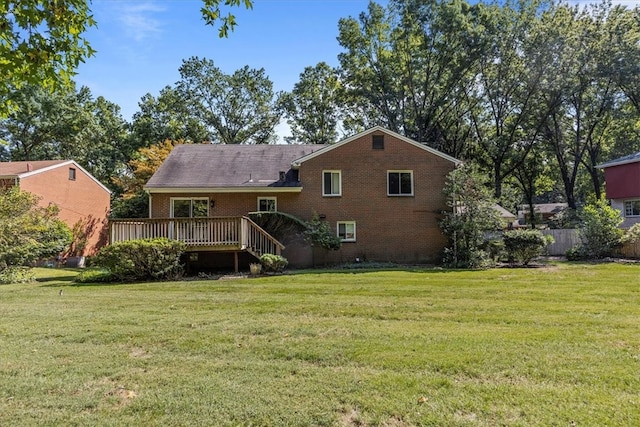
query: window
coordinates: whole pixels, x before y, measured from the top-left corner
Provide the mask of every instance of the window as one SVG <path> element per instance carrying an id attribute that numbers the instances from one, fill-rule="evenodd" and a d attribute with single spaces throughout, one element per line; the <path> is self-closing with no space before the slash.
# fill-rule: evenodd
<path id="1" fill-rule="evenodd" d="M 337 224 L 337 234 L 339 238 L 340 238 L 342 242 L 356 242 L 356 225 L 355 221 L 338 221 Z"/>
<path id="2" fill-rule="evenodd" d="M 381 150 L 384 149 L 384 135 L 372 135 L 372 148 Z"/>
<path id="3" fill-rule="evenodd" d="M 625 215 L 626 217 L 635 216 L 640 216 L 640 200 L 632 200 L 630 201 L 625 201 L 624 203 L 625 211 Z"/>
<path id="4" fill-rule="evenodd" d="M 176 218 L 184 218 L 207 217 L 209 216 L 209 202 L 208 198 L 171 198 L 171 217 Z"/>
<path id="5" fill-rule="evenodd" d="M 74 168 L 69 168 L 69 180 L 76 180 L 76 169 Z"/>
<path id="6" fill-rule="evenodd" d="M 323 196 L 341 196 L 341 171 L 323 171 Z"/>
<path id="7" fill-rule="evenodd" d="M 388 196 L 413 196 L 413 171 L 388 171 Z"/>
<path id="8" fill-rule="evenodd" d="M 277 211 L 277 199 L 274 197 L 258 197 L 258 211 L 263 212 L 273 212 Z"/>

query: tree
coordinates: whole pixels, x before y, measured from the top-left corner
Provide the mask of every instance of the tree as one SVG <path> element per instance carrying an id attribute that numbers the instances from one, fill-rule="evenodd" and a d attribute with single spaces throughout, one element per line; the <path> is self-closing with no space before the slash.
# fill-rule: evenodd
<path id="1" fill-rule="evenodd" d="M 148 93 L 140 99 L 139 106 L 140 110 L 134 114 L 131 126 L 130 137 L 132 144 L 136 149 L 150 146 L 166 140 L 184 140 L 189 142 L 198 143 L 210 140 L 209 132 L 204 124 L 196 117 L 190 113 L 187 107 L 188 103 L 175 88 L 168 86 L 161 90 L 157 98 Z"/>
<path id="2" fill-rule="evenodd" d="M 338 135 L 337 128 L 340 117 L 339 100 L 341 85 L 336 71 L 324 62 L 320 62 L 314 67 L 308 67 L 301 73 L 299 82 L 295 84 L 292 92 L 285 97 L 287 121 L 291 129 L 292 137 L 285 139 L 291 142 L 298 141 L 313 144 L 330 144 L 336 142 Z"/>
<path id="3" fill-rule="evenodd" d="M 539 44 L 541 50 L 549 52 L 545 84 L 543 92 L 548 113 L 544 136 L 555 158 L 562 181 L 567 202 L 571 209 L 577 209 L 578 199 L 575 190 L 581 167 L 589 165 L 594 189 L 598 194 L 600 186 L 595 168 L 600 156 L 603 138 L 610 124 L 616 95 L 611 66 L 606 58 L 608 46 L 602 33 L 607 15 L 606 10 L 581 10 L 577 7 L 561 5 L 544 13 L 540 30 L 546 39 Z M 589 158 L 584 158 L 588 152 Z"/>
<path id="4" fill-rule="evenodd" d="M 482 50 L 478 42 L 481 30 L 475 18 L 476 8 L 463 1 L 440 2 L 436 1 L 393 0 L 388 10 L 373 2 L 369 4 L 368 13 L 362 13 L 358 20 L 351 18 L 340 20 L 338 41 L 347 51 L 340 54 L 341 77 L 345 90 L 345 100 L 349 114 L 344 120 L 348 130 L 358 130 L 378 124 L 418 141 L 424 141 L 433 147 L 455 156 L 465 151 L 460 139 L 468 137 L 468 120 L 463 119 L 469 107 L 464 96 L 473 80 L 476 61 Z"/>
<path id="5" fill-rule="evenodd" d="M 275 140 L 274 130 L 282 115 L 281 94 L 273 92 L 273 84 L 266 75 L 264 69 L 251 69 L 247 66 L 235 71 L 232 75 L 225 74 L 210 60 L 193 57 L 184 61 L 180 69 L 181 79 L 177 84 L 176 89 L 189 105 L 191 115 L 199 119 L 209 132 L 212 142 L 230 144 L 258 144 L 269 143 Z"/>
<path id="6" fill-rule="evenodd" d="M 537 40 L 532 29 L 536 22 L 540 5 L 537 1 L 514 3 L 509 1 L 501 5 L 494 4 L 480 7 L 482 21 L 486 29 L 483 36 L 486 41 L 485 52 L 478 61 L 479 71 L 473 95 L 475 108 L 471 109 L 471 115 L 477 147 L 476 160 L 491 173 L 495 197 L 499 199 L 502 195 L 503 181 L 513 174 L 516 169 L 527 161 L 529 152 L 538 141 L 543 125 L 538 107 L 539 94 L 541 89 L 540 81 L 547 70 L 538 64 L 532 52 Z"/>
<path id="7" fill-rule="evenodd" d="M 126 136 L 126 123 L 122 117 L 118 106 L 101 97 L 94 99 L 86 86 L 76 90 L 50 92 L 39 86 L 27 85 L 11 93 L 10 97 L 18 108 L 13 111 L 4 119 L 0 121 L 0 137 L 7 142 L 7 150 L 11 160 L 33 160 L 74 159 L 105 185 L 110 185 L 112 176 L 121 170 L 132 152 Z"/>
<path id="8" fill-rule="evenodd" d="M 15 266 L 26 266 L 39 259 L 55 256 L 65 251 L 72 239 L 72 233 L 68 226 L 57 218 L 58 208 L 54 205 L 43 207 L 38 206 L 38 198 L 30 193 L 21 191 L 18 187 L 0 190 L 0 270 Z"/>
<path id="9" fill-rule="evenodd" d="M 482 174 L 476 166 L 464 165 L 449 173 L 444 191 L 447 196 L 451 210 L 444 213 L 444 218 L 440 225 L 442 230 L 449 238 L 450 246 L 445 249 L 445 265 L 457 268 L 472 268 L 485 267 L 491 263 L 487 249 L 487 233 L 494 232 L 500 229 L 500 220 L 490 188 L 487 184 L 486 174 Z"/>
<path id="10" fill-rule="evenodd" d="M 579 247 L 574 249 L 578 254 L 578 256 L 590 259 L 597 259 L 612 255 L 615 249 L 619 248 L 622 244 L 623 230 L 619 227 L 623 220 L 619 211 L 612 208 L 604 198 L 594 200 L 583 208 L 580 213 L 580 225 L 579 230 L 581 241 Z"/>
<path id="11" fill-rule="evenodd" d="M 17 107 L 9 100 L 10 93 L 27 85 L 42 85 L 46 90 L 50 91 L 71 86 L 71 78 L 77 66 L 87 58 L 93 55 L 94 51 L 84 36 L 85 31 L 96 24 L 91 14 L 87 1 L 69 0 L 46 1 L 42 0 L 5 0 L 0 5 L 0 73 L 3 77 L 3 84 L 0 88 L 0 117 L 5 116 Z"/>
<path id="12" fill-rule="evenodd" d="M 179 141 L 165 140 L 163 142 L 139 149 L 128 163 L 126 172 L 114 178 L 114 183 L 120 190 L 121 196 L 115 200 L 112 205 L 111 216 L 114 218 L 140 218 L 149 216 L 148 207 L 148 195 L 144 192 L 143 187 L 164 161 L 176 145 L 184 143 L 184 141 Z"/>

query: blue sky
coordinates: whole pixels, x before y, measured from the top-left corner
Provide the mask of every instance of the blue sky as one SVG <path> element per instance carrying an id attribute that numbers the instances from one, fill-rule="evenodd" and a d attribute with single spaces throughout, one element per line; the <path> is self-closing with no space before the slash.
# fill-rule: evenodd
<path id="1" fill-rule="evenodd" d="M 291 91 L 304 68 L 324 61 L 333 66 L 338 64 L 337 56 L 342 50 L 337 41 L 339 18 L 352 16 L 356 17 L 367 8 L 368 0 L 255 0 L 253 10 L 238 8 L 229 9 L 237 16 L 238 25 L 228 39 L 219 39 L 216 28 L 205 25 L 200 13 L 202 0 L 92 0 L 91 9 L 99 25 L 85 34 L 97 53 L 80 66 L 75 79 L 78 85 L 89 86 L 94 97 L 102 96 L 120 106 L 124 118 L 129 121 L 138 108 L 139 99 L 148 92 L 156 96 L 163 87 L 174 84 L 179 78 L 178 70 L 183 60 L 195 56 L 211 59 L 224 72 L 229 74 L 246 65 L 252 68 L 264 68 L 277 90 Z"/>

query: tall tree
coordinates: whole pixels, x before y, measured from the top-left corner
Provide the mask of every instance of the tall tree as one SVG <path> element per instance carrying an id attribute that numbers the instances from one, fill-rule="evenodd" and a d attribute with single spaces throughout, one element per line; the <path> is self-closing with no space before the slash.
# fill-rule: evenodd
<path id="1" fill-rule="evenodd" d="M 339 55 L 347 102 L 353 114 L 345 120 L 345 125 L 355 128 L 379 124 L 418 141 L 423 141 L 450 154 L 458 155 L 461 150 L 456 136 L 467 137 L 467 132 L 460 129 L 461 124 L 468 123 L 462 117 L 469 107 L 460 96 L 473 81 L 476 62 L 483 49 L 478 42 L 481 29 L 477 24 L 475 7 L 461 0 L 446 1 L 393 0 L 387 10 L 371 1 L 367 13 L 362 13 L 358 20 L 351 18 L 339 20 L 339 42 L 347 51 Z"/>
<path id="2" fill-rule="evenodd" d="M 539 46 L 552 54 L 547 65 L 546 86 L 543 92 L 546 105 L 550 111 L 545 128 L 545 137 L 556 160 L 562 181 L 567 202 L 570 208 L 576 209 L 579 201 L 575 191 L 581 167 L 588 165 L 595 192 L 599 195 L 600 183 L 594 166 L 599 162 L 603 138 L 610 123 L 616 95 L 614 80 L 609 63 L 606 59 L 608 46 L 603 35 L 604 22 L 607 18 L 608 6 L 603 4 L 596 8 L 586 9 L 561 5 L 543 14 L 541 30 L 546 38 Z"/>
<path id="3" fill-rule="evenodd" d="M 337 127 L 340 116 L 339 100 L 341 85 L 336 71 L 324 62 L 320 62 L 314 67 L 307 67 L 300 75 L 300 80 L 295 84 L 291 93 L 285 96 L 287 122 L 291 129 L 292 137 L 284 139 L 292 142 L 297 141 L 314 144 L 328 144 L 336 142 L 338 135 Z"/>
<path id="4" fill-rule="evenodd" d="M 516 169 L 525 162 L 532 147 L 538 141 L 542 126 L 539 107 L 540 81 L 547 70 L 540 66 L 532 53 L 537 41 L 532 30 L 536 23 L 541 4 L 536 1 L 515 3 L 508 1 L 504 4 L 480 5 L 480 12 L 485 29 L 486 50 L 478 62 L 479 66 L 477 81 L 472 96 L 476 101 L 471 113 L 475 139 L 478 145 L 476 154 L 478 162 L 490 171 L 495 198 L 500 198 L 502 194 L 502 184 L 505 179 L 513 174 Z"/>
<path id="5" fill-rule="evenodd" d="M 3 83 L 0 87 L 0 117 L 5 116 L 17 106 L 8 99 L 11 92 L 26 85 L 42 85 L 48 90 L 71 87 L 71 77 L 79 64 L 95 53 L 84 36 L 85 31 L 96 24 L 93 18 L 87 1 L 77 0 L 57 0 L 53 1 L 35 0 L 5 0 L 0 3 L 0 73 L 3 77 Z"/>
<path id="6" fill-rule="evenodd" d="M 122 117 L 118 106 L 101 97 L 94 100 L 88 88 L 84 87 L 77 91 L 61 91 L 51 92 L 39 86 L 29 85 L 11 93 L 11 99 L 18 108 L 10 113 L 8 117 L 0 121 L 0 137 L 7 142 L 10 160 L 31 160 L 74 159 L 106 185 L 110 184 L 112 176 L 120 170 L 131 154 L 126 137 L 126 123 Z"/>
<path id="7" fill-rule="evenodd" d="M 208 130 L 200 120 L 189 112 L 187 107 L 188 103 L 175 88 L 168 86 L 161 90 L 157 98 L 148 93 L 140 99 L 139 106 L 140 110 L 134 114 L 131 126 L 130 138 L 134 147 L 140 148 L 159 143 L 165 140 L 183 140 L 195 143 L 211 140 Z"/>
<path id="8" fill-rule="evenodd" d="M 189 106 L 191 114 L 198 118 L 209 130 L 212 142 L 231 144 L 245 143 L 252 144 L 272 143 L 276 137 L 274 130 L 282 115 L 281 94 L 273 92 L 273 83 L 266 75 L 264 69 L 250 69 L 247 65 L 230 75 L 225 74 L 210 60 L 193 57 L 184 61 L 180 69 L 181 79 L 176 86 L 178 93 L 185 98 Z"/>

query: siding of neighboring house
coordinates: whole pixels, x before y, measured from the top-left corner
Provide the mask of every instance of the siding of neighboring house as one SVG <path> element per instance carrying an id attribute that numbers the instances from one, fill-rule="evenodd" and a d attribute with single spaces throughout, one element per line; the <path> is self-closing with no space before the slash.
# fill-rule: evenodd
<path id="1" fill-rule="evenodd" d="M 621 227 L 628 228 L 637 223 L 640 223 L 640 212 L 637 211 L 640 206 L 640 161 L 636 161 L 627 163 L 616 164 L 614 160 L 610 166 L 604 165 L 606 193 L 607 198 L 610 199 L 612 207 L 620 211 L 624 219 Z M 628 204 L 633 204 L 634 209 L 627 209 Z"/>
<path id="2" fill-rule="evenodd" d="M 443 190 L 447 174 L 455 168 L 455 162 L 384 132 L 373 133 L 384 136 L 384 149 L 372 149 L 372 133 L 366 133 L 360 137 L 303 161 L 299 167 L 299 177 L 302 184 L 302 191 L 271 191 L 265 186 L 252 192 L 220 193 L 151 193 L 151 218 L 165 218 L 170 216 L 171 197 L 209 198 L 209 216 L 239 216 L 257 210 L 257 197 L 276 197 L 278 211 L 294 215 L 304 220 L 310 220 L 315 213 L 321 215 L 335 233 L 338 221 L 355 222 L 355 242 L 343 242 L 340 251 L 313 250 L 298 238 L 283 242 L 286 246 L 283 255 L 295 266 L 353 261 L 357 258 L 364 260 L 410 263 L 426 263 L 439 262 L 447 242 L 438 225 L 442 212 L 448 208 Z M 388 171 L 411 171 L 413 178 L 413 196 L 387 196 Z M 323 196 L 323 171 L 341 171 L 341 196 Z"/>
<path id="3" fill-rule="evenodd" d="M 18 184 L 21 190 L 34 194 L 40 198 L 39 205 L 46 206 L 52 203 L 60 207 L 58 218 L 65 222 L 70 228 L 78 227 L 81 240 L 86 239 L 86 245 L 74 255 L 86 256 L 95 254 L 99 248 L 107 244 L 108 217 L 110 206 L 110 192 L 74 162 L 67 162 L 41 170 L 37 169 L 38 162 L 30 162 L 34 167 L 33 171 L 20 174 L 18 180 Z M 70 169 L 75 169 L 75 179 L 70 179 Z"/>

